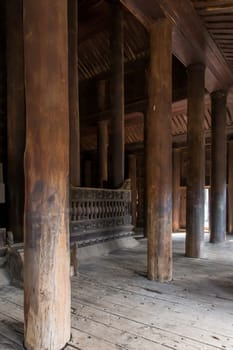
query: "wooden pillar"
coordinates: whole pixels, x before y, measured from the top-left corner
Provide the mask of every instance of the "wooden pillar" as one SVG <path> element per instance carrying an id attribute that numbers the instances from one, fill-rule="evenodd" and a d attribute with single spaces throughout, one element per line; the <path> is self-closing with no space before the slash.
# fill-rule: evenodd
<path id="1" fill-rule="evenodd" d="M 129 177 L 131 184 L 131 194 L 132 212 L 132 223 L 136 228 L 136 221 L 137 203 L 137 158 L 135 154 L 130 154 L 128 157 L 128 161 Z"/>
<path id="2" fill-rule="evenodd" d="M 186 222 L 186 256 L 196 258 L 201 257 L 201 250 L 204 237 L 204 182 L 205 166 L 204 162 L 205 158 L 204 131 L 204 103 L 205 73 L 205 67 L 201 64 L 194 64 L 189 66 L 187 70 L 188 76 L 188 115 L 187 138 L 188 163 L 187 166 L 187 199 Z"/>
<path id="3" fill-rule="evenodd" d="M 25 346 L 27 350 L 59 350 L 63 348 L 70 338 L 70 275 L 68 193 L 69 171 L 69 108 L 68 85 L 68 39 L 67 2 L 58 0 L 41 0 L 37 3 L 33 0 L 24 0 L 24 38 L 25 72 L 26 114 L 25 185 L 26 189 L 25 202 L 25 233 L 24 300 L 25 322 Z"/>
<path id="4" fill-rule="evenodd" d="M 23 40 L 23 1 L 10 0 L 6 1 L 7 25 L 7 199 L 8 221 L 7 230 L 13 232 L 15 241 L 23 241 L 24 231 L 23 227 L 24 209 L 24 160 L 25 138 L 25 102 L 24 79 L 24 63 Z"/>
<path id="5" fill-rule="evenodd" d="M 70 130 L 70 153 L 69 151 L 70 159 L 70 181 L 71 185 L 76 186 L 80 186 L 80 129 L 79 108 L 78 69 L 78 0 L 68 0 L 68 12 L 69 54 L 69 108 Z"/>
<path id="6" fill-rule="evenodd" d="M 149 87 L 149 102 L 148 111 L 145 122 L 145 129 L 146 138 L 145 142 L 146 152 L 146 205 L 147 209 L 146 224 L 148 243 L 148 278 L 152 280 L 167 281 L 172 279 L 172 240 L 171 236 L 172 228 L 172 162 L 171 123 L 172 59 L 172 42 L 171 37 L 172 31 L 172 27 L 167 19 L 162 19 L 153 23 L 151 27 L 150 40 L 150 64 Z"/>
<path id="7" fill-rule="evenodd" d="M 107 120 L 103 120 L 98 123 L 98 158 L 99 178 L 99 185 L 102 189 L 104 186 L 104 184 L 106 184 L 108 180 L 108 122 Z"/>
<path id="8" fill-rule="evenodd" d="M 109 129 L 110 137 L 110 168 L 111 184 L 113 188 L 118 188 L 124 183 L 124 56 L 123 14 L 120 2 L 114 1 L 112 5 L 112 30 L 110 42 L 111 42 L 111 69 L 112 73 L 111 80 L 111 106 L 112 112 L 110 130 Z"/>
<path id="9" fill-rule="evenodd" d="M 84 162 L 84 186 L 87 187 L 91 187 L 92 185 L 92 163 L 90 159 L 85 159 Z"/>
<path id="10" fill-rule="evenodd" d="M 232 140 L 228 142 L 228 197 L 227 195 L 228 201 L 228 232 L 229 234 L 233 234 L 233 142 Z"/>
<path id="11" fill-rule="evenodd" d="M 178 231 L 180 227 L 180 200 L 181 196 L 180 185 L 180 169 L 181 163 L 180 150 L 178 149 L 174 149 L 173 152 L 173 209 L 172 213 L 173 231 L 174 232 Z"/>
<path id="12" fill-rule="evenodd" d="M 211 215 L 210 222 L 211 228 L 210 243 L 216 243 L 223 242 L 226 237 L 226 165 L 227 167 L 226 160 L 226 93 L 223 91 L 216 91 L 211 94 L 212 108 L 212 145 L 211 152 L 212 156 L 211 177 Z"/>

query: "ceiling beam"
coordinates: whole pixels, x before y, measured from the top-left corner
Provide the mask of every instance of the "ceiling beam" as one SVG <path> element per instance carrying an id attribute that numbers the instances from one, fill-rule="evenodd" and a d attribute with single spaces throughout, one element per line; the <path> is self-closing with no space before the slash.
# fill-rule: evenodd
<path id="1" fill-rule="evenodd" d="M 173 35 L 173 54 L 186 66 L 199 62 L 206 65 L 206 87 L 209 92 L 212 92 L 219 89 L 227 89 L 231 86 L 233 86 L 233 71 L 228 65 L 220 50 L 205 27 L 193 6 L 190 0 L 181 0 L 177 1 L 163 0 L 146 0 L 120 0 L 124 6 L 126 6 L 131 13 L 135 15 L 138 19 L 149 31 L 152 22 L 158 18 L 165 15 L 174 24 Z"/>

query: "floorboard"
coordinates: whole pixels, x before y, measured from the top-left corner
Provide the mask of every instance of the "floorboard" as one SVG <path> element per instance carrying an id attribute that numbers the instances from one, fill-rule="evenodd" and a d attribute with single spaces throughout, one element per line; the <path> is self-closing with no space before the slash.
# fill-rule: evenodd
<path id="1" fill-rule="evenodd" d="M 165 350 L 169 349 L 180 350 L 194 350 L 233 349 L 233 240 L 230 236 L 225 244 L 212 245 L 206 242 L 204 259 L 190 259 L 184 257 L 184 235 L 180 234 L 173 237 L 174 263 L 174 277 L 172 282 L 163 284 L 146 280 L 146 241 L 141 239 L 138 247 L 128 250 L 121 250 L 104 257 L 83 262 L 79 270 L 79 275 L 72 278 L 72 336 L 66 350 Z M 0 350 L 23 350 L 23 291 L 11 286 L 0 286 Z"/>

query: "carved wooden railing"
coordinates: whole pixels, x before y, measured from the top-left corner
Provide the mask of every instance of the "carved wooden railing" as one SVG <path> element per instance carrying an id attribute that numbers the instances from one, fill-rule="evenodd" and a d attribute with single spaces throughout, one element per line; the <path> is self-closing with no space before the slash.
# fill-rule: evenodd
<path id="1" fill-rule="evenodd" d="M 133 227 L 131 223 L 131 190 L 114 190 L 90 188 L 80 188 L 72 187 L 70 197 L 71 201 L 70 206 L 70 229 L 71 241 L 78 241 L 78 246 L 83 246 L 131 235 Z"/>

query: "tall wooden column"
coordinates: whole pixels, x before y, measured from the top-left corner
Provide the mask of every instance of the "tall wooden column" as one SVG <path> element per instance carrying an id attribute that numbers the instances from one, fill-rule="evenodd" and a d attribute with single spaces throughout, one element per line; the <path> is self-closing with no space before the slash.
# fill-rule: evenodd
<path id="1" fill-rule="evenodd" d="M 69 239 L 68 191 L 69 173 L 69 109 L 68 86 L 68 39 L 67 2 L 58 0 L 41 0 L 37 3 L 33 0 L 24 0 L 24 42 L 25 66 L 26 120 L 25 182 L 26 186 L 25 205 L 25 247 L 24 287 L 25 333 L 25 346 L 27 350 L 61 350 L 70 338 L 70 272 Z"/>
<path id="2" fill-rule="evenodd" d="M 180 150 L 178 149 L 174 149 L 173 152 L 173 209 L 172 214 L 173 228 L 173 232 L 179 230 L 180 226 L 180 200 L 181 196 L 180 187 L 180 169 L 181 163 Z"/>
<path id="3" fill-rule="evenodd" d="M 227 195 L 228 201 L 228 232 L 229 234 L 233 234 L 233 142 L 232 140 L 228 142 L 228 197 Z"/>
<path id="4" fill-rule="evenodd" d="M 99 178 L 99 185 L 101 188 L 104 187 L 104 182 L 105 184 L 108 180 L 108 122 L 107 120 L 103 120 L 98 123 L 98 158 Z"/>
<path id="5" fill-rule="evenodd" d="M 70 159 L 70 181 L 71 185 L 76 186 L 80 186 L 80 129 L 79 108 L 78 69 L 78 0 L 68 0 L 68 17 L 69 56 L 69 108 L 70 130 L 70 153 L 69 151 Z"/>
<path id="6" fill-rule="evenodd" d="M 110 40 L 111 44 L 111 69 L 112 73 L 111 82 L 111 98 L 112 112 L 110 128 L 110 168 L 111 184 L 113 188 L 118 188 L 124 183 L 124 46 L 123 23 L 123 14 L 120 2 L 115 0 L 112 5 L 112 31 Z"/>
<path id="7" fill-rule="evenodd" d="M 204 181 L 205 169 L 204 162 L 205 156 L 204 133 L 204 103 L 205 73 L 205 67 L 201 64 L 194 64 L 189 66 L 187 70 L 188 76 L 188 110 L 187 143 L 188 156 L 187 179 L 187 199 L 186 222 L 186 256 L 196 258 L 201 257 L 201 251 L 204 234 Z"/>
<path id="8" fill-rule="evenodd" d="M 129 177 L 131 184 L 131 194 L 132 212 L 132 223 L 136 228 L 136 221 L 137 203 L 137 156 L 134 154 L 130 154 L 128 157 L 128 167 Z"/>
<path id="9" fill-rule="evenodd" d="M 8 230 L 13 232 L 16 241 L 23 241 L 24 231 L 23 227 L 24 209 L 24 160 L 25 138 L 25 103 L 24 80 L 24 63 L 23 40 L 23 1 L 10 0 L 6 1 L 7 25 L 7 165 L 7 190 Z"/>
<path id="10" fill-rule="evenodd" d="M 223 91 L 217 91 L 211 94 L 212 106 L 212 146 L 211 150 L 212 156 L 211 179 L 211 216 L 210 221 L 211 229 L 210 242 L 213 243 L 223 242 L 226 237 L 226 165 L 226 116 L 226 93 Z"/>
<path id="11" fill-rule="evenodd" d="M 147 206 L 146 223 L 148 243 L 148 278 L 152 280 L 167 281 L 172 279 L 172 240 L 171 236 L 172 228 L 172 171 L 171 124 L 172 60 L 172 29 L 171 25 L 167 19 L 162 19 L 157 21 L 151 26 L 150 41 L 150 64 L 149 87 L 149 107 L 145 122 L 145 132 L 146 138 L 145 142 L 146 152 L 146 196 Z"/>

